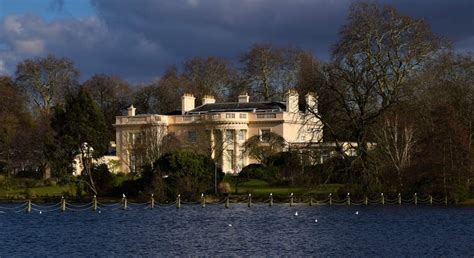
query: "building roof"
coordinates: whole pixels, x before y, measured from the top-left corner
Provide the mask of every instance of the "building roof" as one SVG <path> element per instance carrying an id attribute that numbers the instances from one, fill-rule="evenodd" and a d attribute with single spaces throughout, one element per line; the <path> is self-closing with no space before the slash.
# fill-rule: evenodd
<path id="1" fill-rule="evenodd" d="M 209 113 L 214 112 L 281 112 L 286 110 L 286 104 L 279 102 L 247 102 L 243 103 L 235 102 L 227 102 L 223 103 L 215 103 L 205 104 L 187 112 L 189 114 Z"/>

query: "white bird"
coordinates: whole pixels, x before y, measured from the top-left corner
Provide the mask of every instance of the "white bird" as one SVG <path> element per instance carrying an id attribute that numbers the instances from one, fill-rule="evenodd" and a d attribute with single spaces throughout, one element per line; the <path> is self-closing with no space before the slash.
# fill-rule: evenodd
<path id="1" fill-rule="evenodd" d="M 357 211 L 356 210 L 355 215 L 358 215 L 360 213 Z"/>
<path id="2" fill-rule="evenodd" d="M 101 211 L 98 211 L 99 214 L 101 214 Z"/>
<path id="3" fill-rule="evenodd" d="M 124 193 L 123 196 L 124 199 L 126 197 Z"/>
<path id="4" fill-rule="evenodd" d="M 42 214 L 42 211 L 39 211 L 39 214 Z"/>
<path id="5" fill-rule="evenodd" d="M 228 224 L 229 227 L 232 227 L 232 224 Z"/>
<path id="6" fill-rule="evenodd" d="M 319 220 L 315 219 L 315 223 L 319 222 L 317 221 Z"/>
<path id="7" fill-rule="evenodd" d="M 294 215 L 294 216 L 298 216 L 298 212 L 296 211 Z"/>

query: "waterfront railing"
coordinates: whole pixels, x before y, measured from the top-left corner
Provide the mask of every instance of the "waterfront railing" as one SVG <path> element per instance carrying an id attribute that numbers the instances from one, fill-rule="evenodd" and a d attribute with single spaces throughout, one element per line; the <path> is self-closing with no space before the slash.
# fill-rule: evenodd
<path id="1" fill-rule="evenodd" d="M 231 203 L 238 203 L 245 202 L 249 208 L 256 204 L 264 204 L 271 207 L 276 203 L 271 192 L 266 200 L 259 202 L 254 202 L 252 198 L 252 194 L 248 194 L 243 200 L 241 196 L 234 197 L 228 195 L 217 201 L 207 201 L 205 195 L 201 194 L 199 201 L 187 202 L 182 200 L 179 193 L 174 201 L 162 203 L 156 201 L 152 193 L 148 202 L 130 202 L 124 194 L 121 200 L 113 203 L 101 203 L 95 195 L 89 203 L 78 204 L 68 202 L 63 196 L 58 203 L 50 204 L 41 204 L 33 203 L 31 199 L 21 204 L 13 205 L 0 205 L 0 213 L 16 213 L 27 212 L 25 213 L 37 212 L 41 213 L 46 212 L 64 212 L 68 211 L 75 212 L 95 211 L 94 212 L 138 209 L 151 210 L 158 208 L 174 207 L 179 209 L 184 205 L 200 205 L 203 209 L 208 205 L 222 205 L 226 208 L 230 207 Z M 351 197 L 350 192 L 343 198 L 335 198 L 331 193 L 325 199 L 319 200 L 311 196 L 299 197 L 300 202 L 296 203 L 294 194 L 292 193 L 284 198 L 282 203 L 292 206 L 306 204 L 310 206 L 317 205 L 337 206 L 348 205 L 418 205 L 422 204 L 427 205 L 448 205 L 449 201 L 447 197 L 439 199 L 429 195 L 421 196 L 416 193 L 406 199 L 400 193 L 392 198 L 381 193 L 377 198 L 370 198 L 367 196 L 359 199 Z"/>

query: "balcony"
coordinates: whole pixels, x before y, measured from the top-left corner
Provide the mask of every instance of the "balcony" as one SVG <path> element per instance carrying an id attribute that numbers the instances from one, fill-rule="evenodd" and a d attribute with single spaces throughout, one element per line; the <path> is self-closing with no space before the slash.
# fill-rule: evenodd
<path id="1" fill-rule="evenodd" d="M 280 112 L 276 113 L 252 113 L 250 119 L 253 121 L 272 121 L 283 120 L 284 118 L 284 113 Z"/>
<path id="2" fill-rule="evenodd" d="M 153 124 L 158 124 L 165 123 L 167 122 L 167 118 L 163 116 L 155 115 L 138 115 L 136 116 L 124 116 L 118 117 L 117 116 L 115 125 L 134 125 Z"/>
<path id="3" fill-rule="evenodd" d="M 209 114 L 203 115 L 203 120 L 207 122 L 221 122 L 219 123 L 225 122 L 223 123 L 230 122 L 247 123 L 248 121 L 248 115 L 247 113 L 235 112 L 222 112 L 224 113 L 219 113 Z"/>

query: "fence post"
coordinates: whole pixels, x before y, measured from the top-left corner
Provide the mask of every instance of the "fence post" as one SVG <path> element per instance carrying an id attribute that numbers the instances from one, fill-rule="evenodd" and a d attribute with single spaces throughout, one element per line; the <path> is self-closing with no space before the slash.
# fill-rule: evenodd
<path id="1" fill-rule="evenodd" d="M 330 193 L 329 196 L 329 204 L 331 207 L 332 203 L 332 193 Z"/>
<path id="2" fill-rule="evenodd" d="M 401 195 L 402 194 L 398 193 L 398 204 L 401 205 L 402 203 Z"/>
<path id="3" fill-rule="evenodd" d="M 366 195 L 364 199 L 364 204 L 367 205 L 368 205 L 368 198 Z"/>
<path id="4" fill-rule="evenodd" d="M 150 208 L 153 209 L 154 209 L 155 205 L 155 203 L 154 194 L 151 194 L 150 203 Z"/>
<path id="5" fill-rule="evenodd" d="M 313 204 L 313 198 L 311 195 L 310 198 L 309 206 L 312 206 Z"/>
<path id="6" fill-rule="evenodd" d="M 418 201 L 417 194 L 416 192 L 414 195 L 414 204 L 417 205 Z"/>
<path id="7" fill-rule="evenodd" d="M 351 204 L 350 193 L 347 193 L 347 205 L 350 205 Z"/>
<path id="8" fill-rule="evenodd" d="M 26 212 L 29 213 L 31 213 L 32 209 L 32 204 L 31 200 L 28 200 Z"/>
<path id="9" fill-rule="evenodd" d="M 225 204 L 225 208 L 229 208 L 229 195 L 226 196 Z"/>
<path id="10" fill-rule="evenodd" d="M 381 204 L 384 205 L 385 204 L 385 200 L 384 195 L 385 194 L 381 193 Z"/>
<path id="11" fill-rule="evenodd" d="M 445 205 L 448 205 L 448 200 L 447 196 L 445 196 L 444 201 Z"/>
<path id="12" fill-rule="evenodd" d="M 252 203 L 251 194 L 250 192 L 248 195 L 248 207 L 251 207 Z"/>
<path id="13" fill-rule="evenodd" d="M 93 211 L 96 211 L 97 209 L 97 199 L 95 194 L 93 197 L 93 208 L 92 206 Z"/>
<path id="14" fill-rule="evenodd" d="M 269 206 L 272 207 L 273 205 L 273 196 L 271 192 L 269 195 L 270 201 L 269 202 Z"/>
<path id="15" fill-rule="evenodd" d="M 203 192 L 201 195 L 201 207 L 204 208 L 206 206 L 205 201 L 205 197 Z"/>
<path id="16" fill-rule="evenodd" d="M 177 196 L 176 204 L 176 208 L 178 209 L 181 208 L 181 204 L 180 195 L 179 193 Z"/>
<path id="17" fill-rule="evenodd" d="M 123 195 L 123 200 L 122 198 L 123 202 L 123 208 L 125 211 L 128 207 L 127 199 L 124 193 Z"/>
<path id="18" fill-rule="evenodd" d="M 61 198 L 61 212 L 65 212 L 66 208 L 66 202 L 63 196 Z"/>
<path id="19" fill-rule="evenodd" d="M 293 205 L 293 197 L 294 199 L 293 193 L 290 193 L 290 207 L 294 206 Z"/>
<path id="20" fill-rule="evenodd" d="M 430 206 L 431 205 L 433 204 L 433 199 L 431 194 L 429 197 Z"/>

